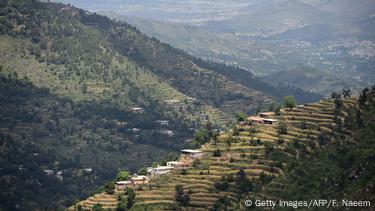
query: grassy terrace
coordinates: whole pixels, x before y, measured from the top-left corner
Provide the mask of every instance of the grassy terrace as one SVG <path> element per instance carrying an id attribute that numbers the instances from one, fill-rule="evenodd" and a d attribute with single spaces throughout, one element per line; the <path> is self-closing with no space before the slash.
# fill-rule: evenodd
<path id="1" fill-rule="evenodd" d="M 36 46 L 27 40 L 20 43 L 18 39 L 6 36 L 0 36 L 0 54 L 5 71 L 11 70 L 17 72 L 20 78 L 25 76 L 29 78 L 32 83 L 39 87 L 50 87 L 51 93 L 61 96 L 69 98 L 76 102 L 95 100 L 98 101 L 108 101 L 122 108 L 127 107 L 137 106 L 129 97 L 130 90 L 137 89 L 146 96 L 154 100 L 158 100 L 172 117 L 177 116 L 182 119 L 195 120 L 198 122 L 205 122 L 200 119 L 201 113 L 209 116 L 210 120 L 221 126 L 229 124 L 232 119 L 232 115 L 209 105 L 195 106 L 190 98 L 162 80 L 155 74 L 138 66 L 126 58 L 111 50 L 107 49 L 113 57 L 109 66 L 108 75 L 114 79 L 109 83 L 105 82 L 100 76 L 96 76 L 87 77 L 84 82 L 87 86 L 87 93 L 83 94 L 81 90 L 82 83 L 78 75 L 73 75 L 69 78 L 60 78 L 60 73 L 68 70 L 64 65 L 40 62 L 32 55 L 28 52 L 28 48 Z M 114 76 L 118 70 L 123 71 L 127 80 L 132 81 L 131 85 L 124 83 L 123 78 Z M 176 100 L 176 103 L 165 103 L 169 100 Z M 115 99 L 110 96 L 114 95 L 122 96 Z"/>
<path id="2" fill-rule="evenodd" d="M 175 186 L 180 183 L 184 186 L 184 190 L 190 193 L 189 205 L 182 210 L 208 210 L 221 196 L 226 196 L 230 201 L 230 207 L 236 209 L 240 203 L 237 196 L 238 192 L 235 182 L 230 181 L 228 189 L 224 191 L 217 189 L 214 184 L 224 176 L 235 176 L 241 167 L 253 184 L 263 184 L 260 179 L 266 175 L 283 178 L 283 169 L 286 165 L 282 160 L 289 159 L 295 159 L 303 154 L 307 154 L 315 148 L 320 147 L 319 137 L 323 134 L 330 135 L 333 124 L 324 128 L 326 123 L 331 124 L 335 121 L 335 104 L 330 101 L 322 101 L 318 103 L 305 105 L 305 107 L 281 112 L 281 116 L 271 117 L 280 120 L 279 124 L 287 124 L 287 134 L 278 133 L 279 126 L 265 125 L 245 126 L 237 125 L 240 134 L 233 134 L 233 128 L 220 135 L 216 143 L 212 142 L 203 145 L 201 149 L 205 152 L 205 156 L 184 171 L 176 170 L 168 174 L 153 178 L 149 184 L 136 191 L 136 202 L 132 210 L 141 210 L 154 209 L 167 210 L 179 206 L 174 200 Z M 247 197 L 258 198 L 273 198 L 267 193 L 284 191 L 282 185 L 272 181 L 268 187 L 260 194 L 259 190 L 250 191 Z M 104 197 L 94 197 L 88 199 L 89 203 L 99 203 Z M 344 100 L 344 109 L 354 104 L 351 100 Z M 115 206 L 116 202 L 108 200 L 104 205 L 108 206 Z M 213 151 L 220 149 L 220 155 L 213 156 Z M 269 152 L 270 144 L 278 156 Z M 345 112 L 338 114 L 344 116 Z"/>

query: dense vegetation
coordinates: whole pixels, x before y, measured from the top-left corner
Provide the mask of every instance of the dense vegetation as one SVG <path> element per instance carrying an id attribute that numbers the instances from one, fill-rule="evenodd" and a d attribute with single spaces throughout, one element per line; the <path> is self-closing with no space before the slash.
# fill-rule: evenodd
<path id="1" fill-rule="evenodd" d="M 373 183 L 374 170 L 373 157 L 373 133 L 374 127 L 373 122 L 375 87 L 371 90 L 365 89 L 358 100 L 351 98 L 351 92 L 348 88 L 341 93 L 333 93 L 331 99 L 296 107 L 295 100 L 292 96 L 284 97 L 284 108 L 271 116 L 279 121 L 276 125 L 260 124 L 251 124 L 245 121 L 243 115 L 237 114 L 238 124 L 219 135 L 213 135 L 210 142 L 202 145 L 201 150 L 206 153 L 202 158 L 194 161 L 188 169 L 176 170 L 164 175 L 153 177 L 149 184 L 139 186 L 135 189 L 136 195 L 132 210 L 172 210 L 176 209 L 197 210 L 240 210 L 257 209 L 253 207 L 245 207 L 244 199 L 257 200 L 284 199 L 289 201 L 319 199 L 327 199 L 374 200 Z M 104 208 L 114 208 L 117 202 L 116 197 L 122 191 L 116 191 L 110 194 L 103 193 L 97 194 L 71 207 L 72 211 L 78 207 L 89 210 L 95 204 L 105 201 Z"/>
<path id="2" fill-rule="evenodd" d="M 68 99 L 57 97 L 49 93 L 47 89 L 40 89 L 35 87 L 28 81 L 16 79 L 13 75 L 0 77 L 1 116 L 1 161 L 2 165 L 0 181 L 2 190 L 1 194 L 2 208 L 7 209 L 13 209 L 16 204 L 22 208 L 34 209 L 42 207 L 52 209 L 56 209 L 57 204 L 68 204 L 77 198 L 85 196 L 107 180 L 111 180 L 119 168 L 126 168 L 134 171 L 146 164 L 150 164 L 155 160 L 160 160 L 166 152 L 180 149 L 184 144 L 185 139 L 190 136 L 183 123 L 171 121 L 173 126 L 168 127 L 178 133 L 172 137 L 157 131 L 164 129 L 154 121 L 160 118 L 159 112 L 147 112 L 143 114 L 137 114 L 122 111 L 110 106 L 92 103 L 77 104 Z M 130 125 L 122 125 L 116 118 L 123 118 L 131 121 Z M 127 129 L 138 126 L 143 130 L 136 133 Z M 47 175 L 43 170 L 53 170 L 53 174 Z M 61 170 L 62 178 L 58 175 Z"/>
<path id="3" fill-rule="evenodd" d="M 375 144 L 374 140 L 375 134 L 375 85 L 371 90 L 367 88 L 364 89 L 359 97 L 357 107 L 352 107 L 348 114 L 345 122 L 342 126 L 338 127 L 334 133 L 334 141 L 315 153 L 297 162 L 290 163 L 286 176 L 287 180 L 282 182 L 284 191 L 274 195 L 289 200 L 332 199 L 366 200 L 374 202 L 375 198 L 375 168 L 374 161 Z M 338 108 L 341 107 L 339 96 L 336 95 Z"/>

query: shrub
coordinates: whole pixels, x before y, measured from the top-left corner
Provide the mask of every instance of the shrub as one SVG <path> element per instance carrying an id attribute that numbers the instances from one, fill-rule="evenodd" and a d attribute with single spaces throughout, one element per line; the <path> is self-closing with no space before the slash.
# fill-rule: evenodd
<path id="1" fill-rule="evenodd" d="M 287 134 L 287 125 L 283 123 L 280 123 L 278 127 L 278 133 L 281 134 Z"/>
<path id="2" fill-rule="evenodd" d="M 119 181 L 124 181 L 129 179 L 129 175 L 128 171 L 120 171 L 117 176 L 116 180 Z"/>
<path id="3" fill-rule="evenodd" d="M 182 206 L 186 206 L 188 205 L 190 200 L 190 196 L 189 193 L 185 192 L 184 191 L 183 185 L 179 184 L 175 186 L 175 194 L 174 198 L 176 202 L 179 202 Z"/>
<path id="4" fill-rule="evenodd" d="M 214 184 L 215 188 L 221 191 L 226 191 L 229 187 L 229 183 L 227 177 L 223 176 L 221 179 L 221 181 L 217 182 Z"/>
<path id="5" fill-rule="evenodd" d="M 289 95 L 291 96 L 285 96 L 283 99 L 284 106 L 287 108 L 292 108 L 296 106 L 296 101 L 294 97 L 295 96 Z"/>
<path id="6" fill-rule="evenodd" d="M 141 168 L 138 172 L 139 175 L 146 175 L 147 173 L 147 169 L 148 168 L 145 167 Z"/>
<path id="7" fill-rule="evenodd" d="M 187 174 L 187 170 L 186 169 L 182 169 L 180 172 L 181 175 L 186 175 Z"/>
<path id="8" fill-rule="evenodd" d="M 130 209 L 133 206 L 135 197 L 136 195 L 133 189 L 127 189 L 125 193 L 118 196 L 118 202 L 116 210 L 119 211 L 126 211 Z"/>
<path id="9" fill-rule="evenodd" d="M 241 112 L 237 113 L 236 112 L 236 117 L 238 122 L 246 120 L 247 116 L 247 115 Z"/>
<path id="10" fill-rule="evenodd" d="M 216 157 L 220 157 L 221 156 L 221 152 L 220 149 L 217 149 L 213 151 L 213 156 Z"/>
<path id="11" fill-rule="evenodd" d="M 240 193 L 246 193 L 252 190 L 253 189 L 253 185 L 249 179 L 247 177 L 242 167 L 236 175 L 235 182 L 236 186 L 238 189 Z"/>
<path id="12" fill-rule="evenodd" d="M 114 182 L 109 182 L 105 184 L 104 189 L 106 193 L 111 195 L 114 194 L 115 184 Z"/>
<path id="13" fill-rule="evenodd" d="M 266 184 L 270 182 L 271 182 L 274 177 L 275 176 L 265 174 L 263 171 L 260 175 L 259 180 L 260 180 L 262 184 Z"/>
<path id="14" fill-rule="evenodd" d="M 279 137 L 277 141 L 278 144 L 280 145 L 284 143 L 285 142 L 283 138 L 281 137 Z"/>
<path id="15" fill-rule="evenodd" d="M 95 204 L 92 209 L 92 211 L 102 211 L 105 209 L 103 209 L 101 204 Z"/>
<path id="16" fill-rule="evenodd" d="M 266 142 L 268 143 L 265 143 L 265 152 L 267 158 L 271 153 L 275 151 L 275 150 L 274 146 L 270 143 Z"/>
<path id="17" fill-rule="evenodd" d="M 279 116 L 281 114 L 280 109 L 281 111 L 281 107 L 279 104 L 275 109 L 275 111 L 274 109 L 275 114 Z"/>

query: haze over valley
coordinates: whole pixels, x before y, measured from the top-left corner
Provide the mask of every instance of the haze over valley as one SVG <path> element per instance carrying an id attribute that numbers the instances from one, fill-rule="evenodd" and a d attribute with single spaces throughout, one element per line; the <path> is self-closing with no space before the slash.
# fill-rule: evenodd
<path id="1" fill-rule="evenodd" d="M 115 2 L 103 10 L 100 1 L 88 4 L 81 1 L 65 1 L 120 20 L 125 20 L 138 28 L 145 33 L 199 57 L 215 61 L 238 66 L 246 69 L 261 77 L 267 82 L 274 85 L 282 84 L 297 87 L 324 95 L 329 92 L 348 86 L 354 90 L 359 91 L 363 86 L 371 84 L 375 79 L 373 74 L 375 53 L 374 32 L 374 2 L 367 0 L 362 0 L 352 8 L 353 1 L 315 1 L 293 0 L 261 0 L 256 1 L 232 1 L 228 3 L 224 1 L 180 1 L 175 4 L 165 1 L 125 1 Z M 278 80 L 277 73 L 285 75 L 293 75 L 294 71 L 299 71 L 299 84 L 289 80 Z M 309 88 L 307 80 L 314 81 L 317 86 Z M 170 14 L 169 11 L 179 11 L 175 14 Z"/>

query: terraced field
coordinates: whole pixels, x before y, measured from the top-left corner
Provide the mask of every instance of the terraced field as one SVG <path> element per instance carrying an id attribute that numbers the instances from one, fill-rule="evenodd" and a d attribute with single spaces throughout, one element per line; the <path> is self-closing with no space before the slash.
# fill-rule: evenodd
<path id="1" fill-rule="evenodd" d="M 230 202 L 228 206 L 234 209 L 241 209 L 241 198 L 236 183 L 229 179 L 229 187 L 224 190 L 219 190 L 214 184 L 222 181 L 222 177 L 233 178 L 242 168 L 254 186 L 250 193 L 245 194 L 247 198 L 263 198 L 272 199 L 273 195 L 267 193 L 283 192 L 282 187 L 279 183 L 271 181 L 274 177 L 284 178 L 285 159 L 296 159 L 300 156 L 307 156 L 313 150 L 330 141 L 330 135 L 336 124 L 345 117 L 345 109 L 355 105 L 355 100 L 343 99 L 343 111 L 336 116 L 335 102 L 327 100 L 312 104 L 308 104 L 301 108 L 295 108 L 291 110 L 281 110 L 281 115 L 271 117 L 279 120 L 278 125 L 237 125 L 219 136 L 217 141 L 205 144 L 200 149 L 206 153 L 203 158 L 193 163 L 186 171 L 176 170 L 168 174 L 152 178 L 150 184 L 136 190 L 136 202 L 132 210 L 170 210 L 180 205 L 174 201 L 175 186 L 179 184 L 183 185 L 185 191 L 189 193 L 190 199 L 188 206 L 181 208 L 185 210 L 209 210 L 221 197 L 226 197 Z M 286 132 L 280 132 L 281 124 L 286 126 Z M 220 150 L 220 154 L 214 156 L 214 152 Z M 265 183 L 271 183 L 267 187 L 263 189 Z M 101 203 L 97 199 L 95 203 Z M 110 206 L 116 206 L 115 202 Z M 90 197 L 89 201 L 94 200 Z"/>
<path id="2" fill-rule="evenodd" d="M 43 63 L 36 60 L 33 56 L 28 53 L 28 48 L 34 46 L 31 42 L 25 41 L 18 43 L 16 39 L 5 36 L 0 36 L 0 49 L 1 61 L 5 71 L 16 71 L 20 77 L 28 77 L 37 87 L 51 87 L 50 90 L 55 94 L 73 99 L 75 101 L 91 100 L 102 101 L 112 101 L 112 103 L 121 107 L 126 107 L 137 106 L 129 97 L 131 90 L 134 89 L 139 90 L 145 96 L 158 101 L 162 104 L 168 114 L 172 117 L 177 116 L 190 122 L 204 123 L 206 121 L 200 118 L 201 114 L 208 115 L 210 120 L 216 123 L 220 126 L 227 125 L 232 119 L 231 115 L 209 105 L 198 106 L 193 103 L 193 99 L 178 91 L 166 82 L 150 71 L 141 68 L 115 52 L 111 52 L 113 56 L 108 75 L 114 79 L 110 83 L 106 83 L 100 78 L 87 78 L 85 83 L 89 89 L 85 95 L 81 91 L 81 83 L 79 77 L 74 75 L 68 80 L 66 79 L 62 80 L 58 74 L 61 71 L 66 71 L 66 67 L 63 65 Z M 124 82 L 123 78 L 114 76 L 119 70 L 123 71 L 127 81 L 132 81 L 132 83 Z M 111 98 L 115 95 L 122 97 Z M 176 101 L 172 103 L 167 103 L 167 101 Z M 43 74 L 45 77 L 38 77 Z"/>

